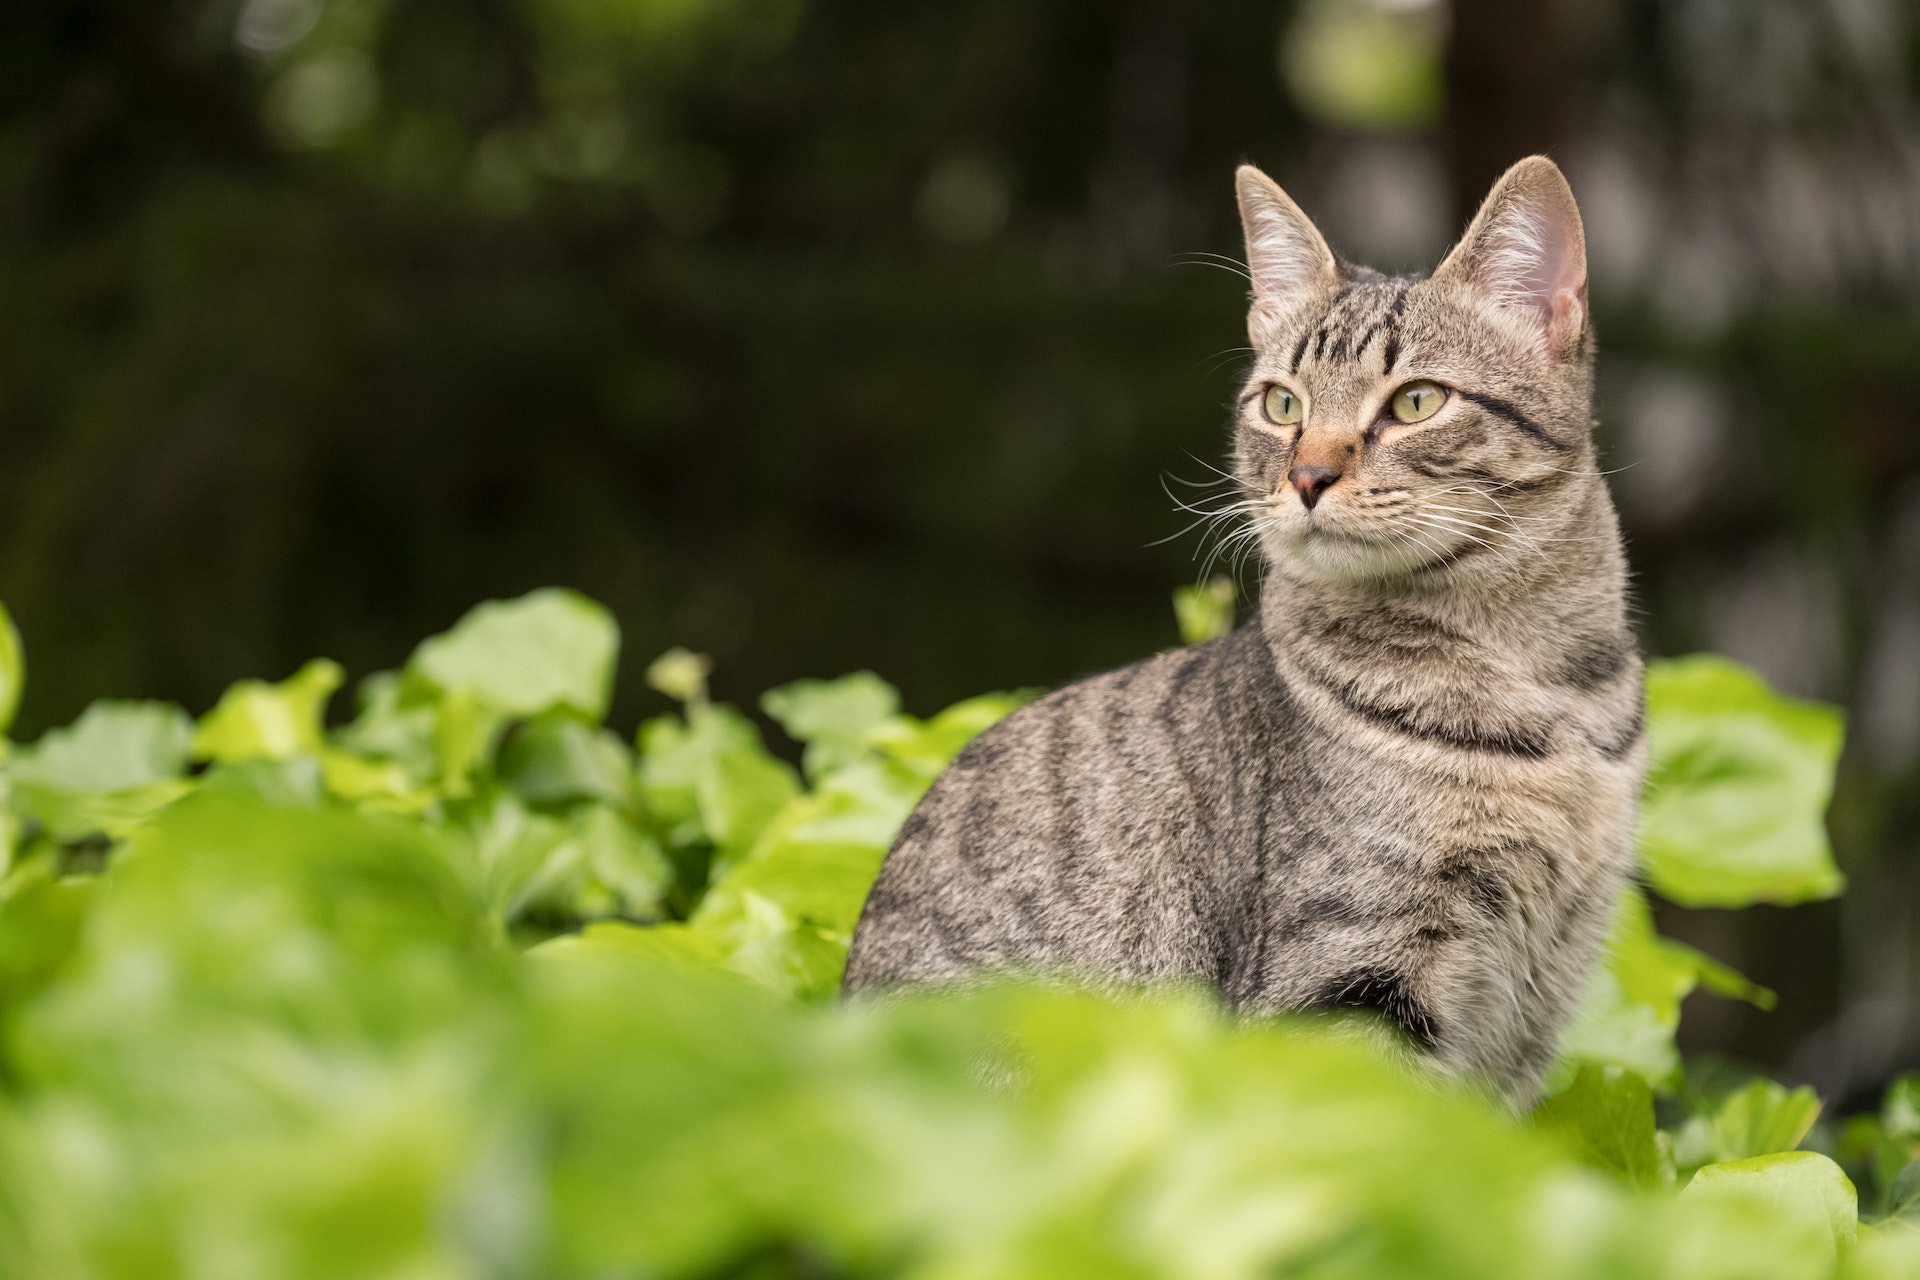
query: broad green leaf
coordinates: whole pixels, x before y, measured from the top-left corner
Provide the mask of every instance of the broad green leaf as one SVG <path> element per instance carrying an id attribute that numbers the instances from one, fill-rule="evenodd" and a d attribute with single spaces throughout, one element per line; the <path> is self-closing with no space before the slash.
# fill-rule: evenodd
<path id="1" fill-rule="evenodd" d="M 1885 1090 L 1879 1116 L 1853 1116 L 1843 1134 L 1848 1144 L 1870 1165 L 1883 1207 L 1888 1207 L 1894 1183 L 1905 1168 L 1920 1159 L 1920 1073 L 1907 1072 L 1897 1077 Z"/>
<path id="2" fill-rule="evenodd" d="M 1650 664 L 1647 677 L 1649 770 L 1639 826 L 1640 855 L 1654 889 L 1682 905 L 1734 907 L 1760 902 L 1792 903 L 1835 896 L 1845 883 L 1833 861 L 1823 823 L 1843 734 L 1842 717 L 1833 707 L 1782 697 L 1746 668 L 1710 654 Z"/>
<path id="3" fill-rule="evenodd" d="M 1616 1066 L 1633 1072 L 1663 1089 L 1678 1081 L 1681 1064 L 1674 1038 L 1677 1019 L 1663 1016 L 1657 1005 L 1630 998 L 1612 967 L 1604 965 L 1597 971 L 1579 1012 L 1560 1037 L 1559 1056 L 1547 1082 L 1550 1089 L 1566 1088 L 1582 1065 Z"/>
<path id="4" fill-rule="evenodd" d="M 113 792 L 175 779 L 185 770 L 194 725 L 181 709 L 169 703 L 102 700 L 91 704 L 70 727 L 50 730 L 34 744 L 18 749 L 11 758 L 11 774 L 18 783 L 71 792 Z"/>
<path id="5" fill-rule="evenodd" d="M 1564 1136 L 1584 1161 L 1630 1183 L 1652 1188 L 1672 1184 L 1674 1170 L 1661 1149 L 1655 1121 L 1651 1089 L 1643 1077 L 1632 1071 L 1588 1065 L 1581 1067 L 1571 1085 L 1544 1101 L 1533 1115 L 1537 1123 Z"/>
<path id="6" fill-rule="evenodd" d="M 1818 1153 L 1794 1151 L 1708 1165 L 1698 1171 L 1681 1194 L 1682 1203 L 1714 1202 L 1752 1209 L 1755 1223 L 1766 1222 L 1794 1243 L 1809 1242 L 1817 1249 L 1832 1251 L 1853 1243 L 1858 1231 L 1857 1198 L 1852 1183 L 1832 1160 Z"/>
<path id="7" fill-rule="evenodd" d="M 929 783 L 973 738 L 1038 695 L 1036 689 L 980 695 L 954 704 L 925 721 L 899 715 L 872 728 L 869 739 L 889 756 L 922 775 Z"/>
<path id="8" fill-rule="evenodd" d="M 795 740 L 806 744 L 804 768 L 811 780 L 853 760 L 868 748 L 869 737 L 876 728 L 900 711 L 898 691 L 871 672 L 861 671 L 830 681 L 800 680 L 769 691 L 761 699 L 761 708 Z"/>
<path id="9" fill-rule="evenodd" d="M 790 767 L 759 751 L 727 751 L 715 754 L 695 782 L 703 826 L 724 855 L 741 856 L 754 844 L 765 827 L 799 792 Z"/>
<path id="10" fill-rule="evenodd" d="M 441 771 L 435 741 L 440 692 L 422 679 L 408 680 L 401 672 L 378 672 L 360 681 L 355 692 L 358 709 L 354 720 L 334 730 L 329 737 L 338 748 L 361 757 L 398 763 L 414 776 L 422 779 L 436 776 Z"/>
<path id="11" fill-rule="evenodd" d="M 279 808 L 316 809 L 326 793 L 320 761 L 312 755 L 300 755 L 281 760 L 262 758 L 245 759 L 234 763 L 216 763 L 202 776 L 197 790 L 203 792 L 233 792 L 257 799 Z"/>
<path id="12" fill-rule="evenodd" d="M 57 839 L 70 840 L 101 833 L 122 837 L 187 792 L 192 785 L 180 776 L 185 769 L 194 726 L 182 710 L 168 703 L 101 701 L 92 704 L 70 727 L 52 730 L 32 745 L 16 750 L 11 759 L 12 782 L 20 811 L 43 824 Z"/>
<path id="13" fill-rule="evenodd" d="M 501 746 L 496 768 L 500 778 L 531 803 L 548 804 L 594 799 L 617 805 L 629 803 L 633 797 L 635 761 L 625 744 L 608 731 L 591 728 L 570 717 L 547 715 L 522 724 Z"/>
<path id="14" fill-rule="evenodd" d="M 510 601 L 492 601 L 472 609 L 448 632 L 421 643 L 410 660 L 409 668 L 449 694 L 466 693 L 487 709 L 504 716 L 525 717 L 564 706 L 598 721 L 607 711 L 619 645 L 619 631 L 609 611 L 578 593 L 550 587 Z"/>
<path id="15" fill-rule="evenodd" d="M 434 746 L 440 769 L 440 789 L 450 797 L 463 797 L 472 794 L 475 774 L 483 768 L 506 726 L 505 719 L 470 691 L 462 690 L 443 699 L 436 708 Z"/>
<path id="16" fill-rule="evenodd" d="M 573 837 L 583 851 L 583 864 L 591 878 L 589 901 L 576 894 L 574 911 L 582 920 L 617 915 L 633 920 L 658 919 L 662 903 L 671 887 L 675 871 L 657 842 L 619 812 L 604 805 L 587 805 L 573 816 Z"/>
<path id="17" fill-rule="evenodd" d="M 319 758 L 326 789 L 333 794 L 369 810 L 399 813 L 420 813 L 435 801 L 433 792 L 420 785 L 411 773 L 400 764 L 387 760 L 373 760 L 332 748 L 323 748 Z"/>
<path id="18" fill-rule="evenodd" d="M 1811 1088 L 1790 1089 L 1767 1079 L 1756 1079 L 1718 1100 L 1710 1114 L 1692 1116 L 1675 1134 L 1674 1162 L 1684 1171 L 1710 1163 L 1731 1161 L 1795 1150 L 1820 1114 L 1821 1103 Z"/>
<path id="19" fill-rule="evenodd" d="M 547 847 L 505 907 L 508 919 L 529 919 L 555 927 L 618 916 L 633 920 L 657 920 L 673 880 L 673 868 L 656 842 L 614 810 L 598 804 L 585 806 L 572 816 L 565 836 Z"/>
<path id="20" fill-rule="evenodd" d="M 502 928 L 513 917 L 550 858 L 554 857 L 569 836 L 568 826 L 562 820 L 531 810 L 511 792 L 498 788 L 492 793 L 461 803 L 461 825 L 458 830 L 470 850 L 477 883 L 491 920 Z"/>
<path id="21" fill-rule="evenodd" d="M 191 746 L 194 758 L 230 763 L 256 759 L 283 760 L 297 754 L 318 752 L 321 748 L 325 707 L 345 677 L 337 663 L 315 658 L 282 683 L 272 684 L 256 680 L 241 681 L 228 689 L 215 707 L 201 719 Z"/>
<path id="22" fill-rule="evenodd" d="M 1657 935 L 1646 897 L 1637 886 L 1628 885 L 1618 903 L 1600 969 L 1575 1020 L 1561 1035 L 1560 1058 L 1552 1083 L 1561 1087 L 1570 1081 L 1572 1066 L 1583 1062 L 1633 1070 L 1661 1089 L 1677 1082 L 1680 1060 L 1672 1039 L 1678 1025 L 1681 1001 L 1699 985 L 1770 1008 L 1774 995 L 1694 949 Z"/>
<path id="23" fill-rule="evenodd" d="M 1920 1228 L 1911 1224 L 1910 1220 L 1888 1220 L 1872 1226 L 1861 1222 L 1855 1248 L 1843 1257 L 1842 1280 L 1909 1280 L 1920 1275 Z"/>
<path id="24" fill-rule="evenodd" d="M 50 851 L 21 861 L 0 883 L 0 1010 L 16 1009 L 27 996 L 45 986 L 75 950 L 87 912 L 94 900 L 100 882 L 94 877 L 58 877 Z"/>
<path id="25" fill-rule="evenodd" d="M 792 769 L 768 753 L 752 723 L 731 707 L 712 705 L 690 706 L 685 722 L 676 717 L 660 717 L 642 726 L 639 737 L 641 787 L 648 804 L 670 823 L 683 828 L 680 839 L 707 839 L 732 859 L 744 855 L 769 821 L 800 791 Z"/>
<path id="26" fill-rule="evenodd" d="M 1205 583 L 1177 588 L 1173 595 L 1174 607 L 1182 644 L 1195 645 L 1225 635 L 1233 629 L 1235 618 L 1236 588 L 1231 578 L 1218 574 Z"/>
<path id="27" fill-rule="evenodd" d="M 1889 1085 L 1883 1097 L 1881 1119 L 1889 1136 L 1905 1141 L 1920 1141 L 1920 1072 L 1908 1072 L 1900 1075 Z"/>
<path id="28" fill-rule="evenodd" d="M 0 604 L 0 735 L 4 735 L 12 725 L 24 687 L 25 679 L 25 664 L 24 649 L 17 629 L 8 611 Z"/>
<path id="29" fill-rule="evenodd" d="M 690 970 L 703 976 L 725 972 L 725 951 L 721 943 L 705 932 L 680 924 L 663 924 L 643 927 L 617 922 L 600 922 L 587 925 L 580 933 L 553 938 L 530 949 L 527 954 L 537 962 L 556 964 L 603 962 L 642 962 Z"/>
<path id="30" fill-rule="evenodd" d="M 1903 1166 L 1890 1182 L 1886 1197 L 1886 1211 L 1889 1216 L 1920 1223 L 1920 1160 L 1914 1160 Z"/>

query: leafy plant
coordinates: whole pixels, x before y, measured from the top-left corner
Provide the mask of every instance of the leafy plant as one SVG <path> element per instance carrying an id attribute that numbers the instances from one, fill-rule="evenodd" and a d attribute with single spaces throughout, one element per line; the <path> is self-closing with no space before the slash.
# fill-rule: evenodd
<path id="1" fill-rule="evenodd" d="M 24 1276 L 1061 1276 L 1892 1277 L 1920 1267 L 1920 1230 L 1906 1227 L 1920 1090 L 1900 1081 L 1881 1116 L 1849 1123 L 1838 1154 L 1872 1168 L 1881 1223 L 1863 1227 L 1843 1169 L 1801 1145 L 1819 1107 L 1809 1093 L 1758 1080 L 1711 1096 L 1688 1083 L 1672 1041 L 1681 997 L 1696 985 L 1763 1003 L 1771 997 L 1720 964 L 1655 934 L 1643 890 L 1627 893 L 1589 1010 L 1567 1037 L 1555 1093 L 1527 1120 L 1323 1023 L 1230 1021 L 1198 990 L 1109 995 L 1007 986 L 845 1007 L 832 999 L 857 911 L 895 831 L 952 754 L 1028 695 L 988 694 L 919 720 L 870 672 L 769 691 L 760 707 L 795 743 L 799 770 L 770 752 L 754 719 L 708 698 L 705 660 L 676 651 L 648 673 L 680 706 L 624 738 L 604 726 L 619 634 L 604 609 L 553 590 L 478 609 L 395 671 L 362 680 L 351 720 L 325 725 L 340 669 L 315 661 L 282 683 L 241 682 L 197 723 L 163 703 L 106 703 L 5 758 L 8 868 L 0 889 L 0 1274 Z M 1838 731 L 1830 712 L 1782 700 L 1731 664 L 1698 659 L 1655 667 L 1649 698 L 1655 769 L 1645 834 L 1652 887 L 1725 901 L 1778 900 L 1839 890 L 1817 820 Z M 1184 627 L 1217 631 L 1219 601 L 1193 600 Z M 0 648 L 0 691 L 18 691 L 18 646 Z M 1765 829 L 1739 817 L 1750 792 L 1768 805 Z"/>

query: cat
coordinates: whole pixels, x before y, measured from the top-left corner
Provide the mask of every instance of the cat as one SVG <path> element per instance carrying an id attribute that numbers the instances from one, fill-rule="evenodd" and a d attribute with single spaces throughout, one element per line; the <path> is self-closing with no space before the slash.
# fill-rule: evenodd
<path id="1" fill-rule="evenodd" d="M 1593 353 L 1582 224 L 1569 185 L 1551 160 L 1532 156 L 1500 178 L 1459 242 L 1429 276 L 1388 276 L 1338 260 L 1303 211 L 1263 172 L 1245 165 L 1235 175 L 1251 285 L 1252 368 L 1236 406 L 1234 469 L 1267 568 L 1255 618 L 1229 635 L 1068 686 L 1015 712 L 972 742 L 939 778 L 898 834 L 856 926 L 843 986 L 851 993 L 1008 967 L 1066 970 L 1118 983 L 1201 978 L 1246 1013 L 1362 1007 L 1386 1015 L 1442 1070 L 1489 1083 L 1518 1107 L 1532 1101 L 1589 980 L 1633 857 L 1632 834 L 1645 757 L 1641 660 L 1625 614 L 1625 553 L 1592 442 Z"/>

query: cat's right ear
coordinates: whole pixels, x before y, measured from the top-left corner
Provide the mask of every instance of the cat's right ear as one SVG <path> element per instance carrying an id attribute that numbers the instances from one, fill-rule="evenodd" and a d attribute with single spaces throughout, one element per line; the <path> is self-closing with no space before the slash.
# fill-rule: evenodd
<path id="1" fill-rule="evenodd" d="M 1297 204 L 1269 177 L 1252 165 L 1241 165 L 1236 173 L 1236 187 L 1252 287 L 1252 306 L 1249 316 L 1249 331 L 1255 346 L 1262 346 L 1276 324 L 1302 302 L 1337 279 L 1337 263 L 1327 243 Z"/>

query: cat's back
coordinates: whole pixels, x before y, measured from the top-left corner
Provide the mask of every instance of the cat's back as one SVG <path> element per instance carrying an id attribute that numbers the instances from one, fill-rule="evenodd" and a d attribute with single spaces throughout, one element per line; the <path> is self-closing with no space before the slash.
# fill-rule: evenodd
<path id="1" fill-rule="evenodd" d="M 1257 622 L 1216 641 L 1167 653 L 1063 688 L 1014 713 L 976 738 L 942 774 L 903 827 L 866 904 L 850 953 L 845 986 L 850 990 L 897 981 L 937 978 L 999 963 L 1070 967 L 1137 979 L 1183 975 L 1215 977 L 1228 961 L 1222 930 L 1238 896 L 1231 881 L 1247 869 L 1244 857 L 1229 867 L 1218 851 L 1259 844 L 1262 833 L 1224 830 L 1223 825 L 1256 821 L 1268 806 L 1251 800 L 1269 792 L 1288 758 L 1298 728 Z"/>

